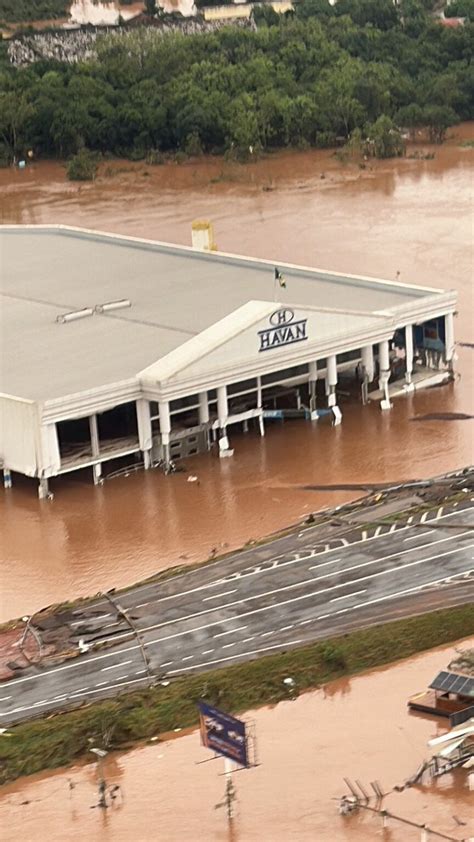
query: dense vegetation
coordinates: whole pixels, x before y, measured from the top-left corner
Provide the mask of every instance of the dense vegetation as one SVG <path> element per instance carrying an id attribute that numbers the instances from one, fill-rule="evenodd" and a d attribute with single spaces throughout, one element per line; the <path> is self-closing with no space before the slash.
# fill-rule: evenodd
<path id="1" fill-rule="evenodd" d="M 70 0 L 0 0 L 0 22 L 17 22 L 30 21 L 42 19 L 53 19 L 67 16 L 70 4 Z"/>
<path id="2" fill-rule="evenodd" d="M 2 738 L 0 745 L 0 785 L 20 776 L 71 763 L 81 756 L 89 756 L 90 744 L 116 749 L 150 737 L 197 724 L 197 699 L 204 698 L 224 709 L 235 713 L 288 698 L 289 692 L 282 680 L 288 676 L 294 678 L 294 695 L 335 678 L 392 662 L 436 646 L 450 643 L 474 633 L 474 610 L 471 604 L 426 614 L 343 635 L 337 638 L 199 675 L 186 676 L 170 684 L 127 694 L 114 700 L 86 705 L 83 709 L 14 727 L 9 738 Z M 404 704 L 406 699 L 400 698 L 399 703 Z"/>
<path id="3" fill-rule="evenodd" d="M 361 138 L 388 155 L 384 140 L 393 138 L 394 126 L 428 127 L 433 140 L 441 140 L 448 125 L 473 117 L 474 72 L 471 64 L 474 24 L 448 30 L 433 20 L 420 0 L 404 0 L 396 7 L 391 0 L 339 0 L 334 8 L 325 0 L 302 0 L 293 16 L 280 18 L 269 8 L 258 13 L 258 31 L 228 27 L 213 33 L 185 36 L 178 34 L 161 37 L 154 30 L 140 29 L 123 36 L 105 36 L 97 41 L 97 61 L 69 64 L 43 60 L 16 70 L 3 61 L 0 72 L 0 157 L 7 159 L 31 149 L 43 156 L 71 156 L 84 146 L 94 151 L 138 158 L 153 150 L 225 152 L 239 156 L 255 150 L 291 146 L 329 146 L 358 132 Z M 399 151 L 398 139 L 390 146 Z"/>

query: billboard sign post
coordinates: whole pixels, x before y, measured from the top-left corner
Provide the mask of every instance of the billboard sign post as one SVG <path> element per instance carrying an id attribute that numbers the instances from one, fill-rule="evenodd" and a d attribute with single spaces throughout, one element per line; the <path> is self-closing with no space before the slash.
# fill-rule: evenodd
<path id="1" fill-rule="evenodd" d="M 201 740 L 203 745 L 242 767 L 248 767 L 249 763 L 245 722 L 219 710 L 206 702 L 200 701 L 198 705 L 200 716 L 200 724 Z"/>

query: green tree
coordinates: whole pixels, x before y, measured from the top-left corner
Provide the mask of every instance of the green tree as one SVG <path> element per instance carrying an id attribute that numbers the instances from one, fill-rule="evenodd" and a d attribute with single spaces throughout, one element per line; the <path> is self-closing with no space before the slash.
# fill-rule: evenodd
<path id="1" fill-rule="evenodd" d="M 0 94 L 0 136 L 12 157 L 15 157 L 24 150 L 27 128 L 35 113 L 34 107 L 27 99 L 24 93 L 18 94 L 13 91 L 8 91 Z"/>
<path id="2" fill-rule="evenodd" d="M 430 140 L 435 143 L 442 143 L 445 138 L 447 130 L 450 126 L 458 122 L 457 116 L 453 109 L 446 106 L 428 105 L 423 110 L 423 120 L 428 129 Z"/>
<path id="3" fill-rule="evenodd" d="M 83 147 L 76 155 L 72 157 L 67 166 L 67 175 L 70 180 L 83 181 L 94 180 L 97 174 L 98 162 L 97 155 Z"/>
<path id="4" fill-rule="evenodd" d="M 404 143 L 399 130 L 395 126 L 392 120 L 386 115 L 382 115 L 367 129 L 367 140 L 368 148 L 376 158 L 389 158 L 403 155 L 405 150 Z"/>

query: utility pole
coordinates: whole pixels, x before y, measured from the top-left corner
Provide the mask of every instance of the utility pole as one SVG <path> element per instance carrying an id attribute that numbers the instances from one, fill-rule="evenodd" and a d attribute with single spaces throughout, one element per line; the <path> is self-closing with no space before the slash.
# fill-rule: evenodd
<path id="1" fill-rule="evenodd" d="M 97 767 L 99 780 L 98 789 L 99 797 L 98 806 L 103 809 L 107 809 L 106 792 L 107 786 L 103 771 L 103 761 L 107 754 L 107 751 L 97 748 L 90 748 L 91 753 L 95 754 L 97 758 Z"/>

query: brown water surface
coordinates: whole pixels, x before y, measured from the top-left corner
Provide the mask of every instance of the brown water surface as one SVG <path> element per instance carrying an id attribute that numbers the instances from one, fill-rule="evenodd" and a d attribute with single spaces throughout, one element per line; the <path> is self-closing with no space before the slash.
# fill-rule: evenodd
<path id="1" fill-rule="evenodd" d="M 102 488 L 93 488 L 89 472 L 50 483 L 56 495 L 52 503 L 38 502 L 33 481 L 16 481 L 12 491 L 1 495 L 2 551 L 0 620 L 37 609 L 52 602 L 129 584 L 171 564 L 195 561 L 276 530 L 311 511 L 351 499 L 355 493 L 307 492 L 300 485 L 393 481 L 428 476 L 472 463 L 472 422 L 468 420 L 411 422 L 412 416 L 444 412 L 473 413 L 473 350 L 459 348 L 457 366 L 460 377 L 454 384 L 397 400 L 391 412 L 382 414 L 377 406 L 346 406 L 341 427 L 294 422 L 267 427 L 266 437 L 231 435 L 236 458 L 222 461 L 209 454 L 187 461 L 189 471 L 199 476 L 200 484 L 186 482 L 187 473 L 166 478 L 156 471 L 108 481 Z M 329 151 L 283 152 L 245 167 L 209 158 L 156 167 L 126 162 L 103 163 L 96 183 L 70 184 L 61 163 L 36 163 L 24 170 L 0 170 L 1 221 L 5 223 L 62 223 L 188 244 L 192 219 L 211 218 L 220 250 L 393 279 L 399 271 L 402 281 L 459 290 L 457 340 L 472 341 L 472 149 L 461 145 L 463 139 L 474 138 L 474 124 L 463 124 L 448 144 L 434 148 L 435 159 L 376 162 L 363 171 L 355 163 L 343 167 Z M 291 289 L 285 290 L 286 299 L 291 303 Z"/>
<path id="2" fill-rule="evenodd" d="M 31 776 L 1 789 L 0 816 L 2 842 L 70 842 L 83 841 L 143 842 L 158 839 L 168 842 L 374 842 L 379 838 L 393 842 L 419 842 L 420 831 L 393 822 L 383 834 L 380 818 L 364 812 L 344 819 L 337 814 L 338 797 L 347 791 L 342 777 L 357 778 L 368 788 L 370 780 L 379 780 L 386 791 L 406 780 L 430 754 L 426 741 L 446 731 L 442 720 L 407 713 L 406 699 L 426 687 L 435 673 L 446 666 L 453 654 L 453 647 L 437 650 L 355 678 L 345 678 L 270 709 L 248 712 L 244 718 L 256 721 L 259 767 L 233 775 L 239 797 L 234 832 L 229 834 L 224 809 L 213 809 L 222 801 L 224 789 L 223 760 L 196 765 L 211 755 L 200 746 L 198 732 L 106 758 L 104 770 L 108 783 L 121 785 L 122 797 L 106 812 L 91 808 L 97 803 L 97 771 L 95 765 L 81 765 L 62 771 Z M 465 770 L 458 770 L 435 781 L 388 797 L 383 804 L 390 812 L 427 825 L 456 839 L 474 835 L 474 813 Z M 457 826 L 454 815 L 467 825 Z"/>

